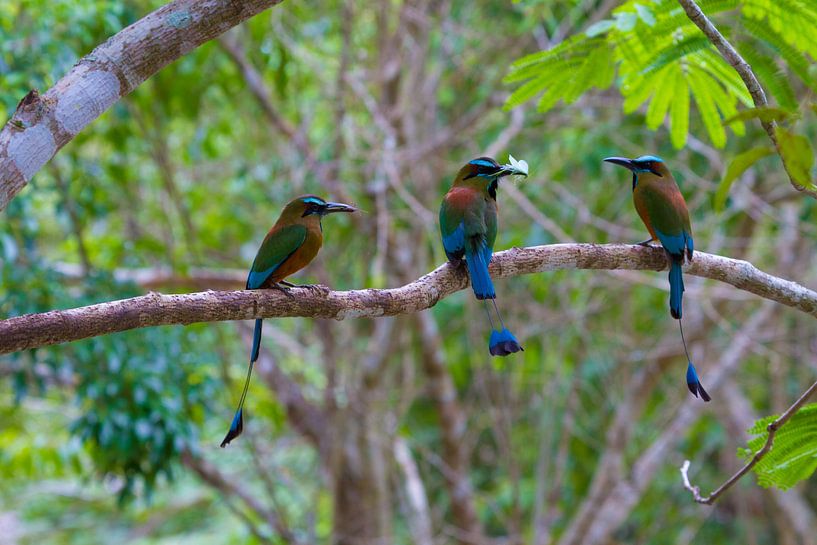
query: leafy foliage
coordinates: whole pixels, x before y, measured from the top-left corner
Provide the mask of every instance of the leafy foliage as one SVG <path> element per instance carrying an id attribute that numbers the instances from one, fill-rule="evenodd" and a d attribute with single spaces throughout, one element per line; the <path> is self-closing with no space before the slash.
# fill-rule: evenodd
<path id="1" fill-rule="evenodd" d="M 787 128 L 778 126 L 776 129 L 776 133 L 781 156 L 794 180 L 801 185 L 806 187 L 815 188 L 815 183 L 812 181 L 811 170 L 814 163 L 814 157 L 810 142 L 806 137 L 795 133 Z"/>
<path id="2" fill-rule="evenodd" d="M 43 392 L 50 376 L 76 376 L 77 401 L 81 411 L 71 426 L 71 432 L 81 439 L 101 475 L 122 477 L 121 498 L 129 497 L 138 484 L 149 492 L 159 475 L 172 477 L 172 467 L 185 449 L 194 450 L 198 442 L 197 429 L 203 418 L 203 409 L 213 397 L 215 385 L 201 362 L 214 361 L 214 357 L 202 351 L 201 340 L 206 334 L 193 329 L 170 328 L 131 332 L 93 339 L 11 356 L 17 364 L 15 386 L 18 400 L 27 393 L 32 385 Z M 39 251 L 37 240 L 39 226 L 30 213 L 31 195 L 25 194 L 13 200 L 8 207 L 9 231 L 0 241 L 0 277 L 2 283 L 0 311 L 7 316 L 94 303 L 101 297 L 114 299 L 132 296 L 138 293 L 134 285 L 116 283 L 107 273 L 91 274 L 79 288 L 66 289 L 67 279 L 46 266 Z M 51 368 L 51 372 L 37 375 L 25 371 L 38 364 Z"/>
<path id="3" fill-rule="evenodd" d="M 735 180 L 759 160 L 770 155 L 774 154 L 774 149 L 768 146 L 762 146 L 753 148 L 738 155 L 731 162 L 716 191 L 714 199 L 714 208 L 719 211 L 723 210 L 725 205 L 730 188 Z"/>
<path id="4" fill-rule="evenodd" d="M 521 84 L 506 101 L 506 108 L 515 107 L 542 93 L 537 105 L 542 113 L 552 108 L 561 100 L 569 104 L 594 87 L 605 89 L 612 85 L 615 68 L 618 74 L 617 85 L 625 99 L 624 111 L 629 114 L 648 102 L 646 125 L 653 131 L 664 123 L 669 112 L 669 127 L 672 143 L 678 149 L 685 144 L 689 129 L 690 97 L 694 100 L 698 114 L 709 138 L 716 147 L 723 147 L 726 142 L 724 119 L 735 134 L 744 134 L 743 118 L 736 116 L 738 103 L 751 107 L 752 100 L 739 76 L 723 59 L 695 25 L 687 17 L 675 0 L 630 0 L 613 12 L 613 18 L 595 23 L 581 35 L 570 38 L 546 51 L 523 57 L 514 63 L 505 81 Z M 784 110 L 796 108 L 793 89 L 782 73 L 783 66 L 777 57 L 810 88 L 816 89 L 808 58 L 817 59 L 817 4 L 803 0 L 705 0 L 698 3 L 708 15 L 728 14 L 717 21 L 723 33 L 734 34 L 739 48 L 757 69 L 757 76 Z"/>
<path id="5" fill-rule="evenodd" d="M 341 493 L 379 494 L 371 515 L 393 522 L 388 538 L 395 543 L 414 543 L 406 485 L 412 480 L 394 461 L 392 443 L 397 434 L 407 442 L 426 497 L 435 541 L 453 526 L 441 413 L 426 369 L 432 347 L 454 385 L 444 393 L 462 410 L 464 452 L 479 519 L 493 540 L 542 540 L 535 519 L 547 519 L 542 530 L 559 540 L 577 520 L 611 440 L 623 448 L 622 474 L 628 474 L 663 435 L 686 394 L 677 365 L 677 326 L 667 318 L 663 276 L 653 285 L 589 271 L 563 271 L 503 280 L 501 309 L 525 338 L 525 353 L 499 367 L 485 357 L 483 309 L 466 292 L 444 299 L 430 313 L 440 331 L 439 341 L 427 341 L 412 317 L 398 317 L 387 342 L 379 343 L 382 320 L 269 320 L 263 346 L 278 367 L 258 366 L 245 437 L 227 450 L 218 449 L 246 372 L 247 347 L 233 323 L 151 329 L 0 357 L 0 527 L 11 513 L 19 515 L 20 543 L 89 544 L 134 541 L 142 545 L 176 543 L 331 542 Z M 663 85 L 684 84 L 670 99 L 653 89 L 629 117 L 604 102 L 580 100 L 583 87 L 618 89 L 616 50 L 607 45 L 618 18 L 595 24 L 590 42 L 575 33 L 595 19 L 602 0 L 545 0 L 452 2 L 450 11 L 432 3 L 315 2 L 284 2 L 229 33 L 241 44 L 277 114 L 288 121 L 331 172 L 340 193 L 369 212 L 326 224 L 325 245 L 314 265 L 292 280 L 322 282 L 339 289 L 401 284 L 436 267 L 443 258 L 434 221 L 419 220 L 425 208 L 433 215 L 457 165 L 484 148 L 530 160 L 531 182 L 500 193 L 503 222 L 497 248 L 576 240 L 631 241 L 643 239 L 643 227 L 631 206 L 628 177 L 603 171 L 598 159 L 634 142 L 671 160 L 671 144 L 644 130 L 644 115 L 655 128 L 667 120 L 680 137 L 702 128 L 683 67 L 686 57 L 709 50 L 694 34 L 661 53 L 644 79 L 672 75 Z M 215 41 L 164 68 L 76 136 L 0 216 L 0 313 L 4 316 L 103 301 L 155 290 L 207 289 L 208 285 L 143 284 L 139 289 L 117 278 L 183 277 L 246 267 L 283 201 L 298 193 L 331 194 L 301 150 L 271 124 L 235 63 Z M 46 88 L 99 42 L 166 0 L 21 0 L 0 11 L 0 102 L 7 113 L 31 87 Z M 780 177 L 772 161 L 759 161 L 751 200 L 736 201 L 726 215 L 714 215 L 708 205 L 719 168 L 702 153 L 680 153 L 670 161 L 691 207 L 696 236 L 706 251 L 729 254 L 795 279 L 815 274 L 809 251 L 797 251 L 778 262 L 780 223 L 772 212 L 781 197 L 770 185 Z M 745 541 L 744 517 L 701 518 L 679 486 L 673 460 L 682 454 L 714 459 L 734 444 L 711 414 L 663 444 L 677 445 L 609 540 L 649 544 L 686 539 L 716 543 Z M 514 57 L 529 52 L 543 30 L 575 41 L 557 78 L 582 105 L 553 116 L 510 116 L 494 108 L 499 80 Z M 730 37 L 741 51 L 756 49 L 789 102 L 763 81 L 781 109 L 792 112 L 808 93 L 809 57 L 781 38 L 781 50 L 808 63 L 794 65 L 742 27 L 751 22 L 773 31 L 765 19 L 727 19 Z M 812 318 L 789 312 L 756 341 L 780 356 L 779 377 L 790 389 L 810 378 L 797 354 L 811 346 Z M 286 405 L 296 397 L 270 395 L 270 372 L 276 370 L 310 405 L 330 412 L 320 440 L 347 459 L 324 461 L 320 450 L 298 428 L 304 421 Z M 755 407 L 768 403 L 767 351 L 755 350 L 733 378 Z M 817 207 L 804 201 L 798 205 L 797 249 L 807 249 L 815 234 Z M 754 300 L 735 302 L 716 296 L 712 307 L 738 328 L 756 308 Z M 622 24 L 633 31 L 663 22 L 653 3 L 643 0 Z M 712 355 L 731 342 L 731 327 L 709 327 L 697 340 Z M 208 481 L 175 460 L 186 447 L 225 480 Z M 726 146 L 735 153 L 769 143 L 757 130 Z M 755 539 L 761 545 L 780 542 L 775 525 L 769 523 Z M 297 539 L 279 536 L 269 520 L 285 521 Z M 702 467 L 704 483 L 721 478 L 715 463 Z M 612 435 L 623 409 L 629 414 L 625 433 Z M 132 491 L 139 500 L 150 487 L 151 501 L 115 502 Z M 809 112 L 797 129 L 813 135 L 814 117 Z M 692 314 L 704 303 L 691 291 Z M 243 495 L 257 499 L 260 510 L 244 504 Z M 91 265 L 82 272 L 81 244 Z M 749 488 L 745 493 L 757 502 L 762 491 Z"/>
<path id="6" fill-rule="evenodd" d="M 803 407 L 784 425 L 776 432 L 771 450 L 752 469 L 757 474 L 758 482 L 764 488 L 774 486 L 785 490 L 810 477 L 817 468 L 817 404 L 810 404 Z M 739 451 L 739 455 L 748 460 L 764 446 L 768 436 L 767 426 L 777 419 L 777 415 L 758 420 L 747 432 L 757 436 L 749 441 L 746 448 Z"/>

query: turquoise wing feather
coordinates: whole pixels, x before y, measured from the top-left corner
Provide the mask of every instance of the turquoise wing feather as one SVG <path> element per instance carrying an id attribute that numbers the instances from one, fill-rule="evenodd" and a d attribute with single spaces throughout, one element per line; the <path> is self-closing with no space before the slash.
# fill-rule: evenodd
<path id="1" fill-rule="evenodd" d="M 265 238 L 256 256 L 247 279 L 246 289 L 259 289 L 290 256 L 305 242 L 307 235 L 307 228 L 302 225 L 289 225 L 271 231 Z"/>
<path id="2" fill-rule="evenodd" d="M 443 200 L 439 216 L 442 242 L 447 256 L 450 260 L 462 258 L 465 246 L 465 231 L 463 221 L 463 213 L 450 204 L 447 200 Z"/>

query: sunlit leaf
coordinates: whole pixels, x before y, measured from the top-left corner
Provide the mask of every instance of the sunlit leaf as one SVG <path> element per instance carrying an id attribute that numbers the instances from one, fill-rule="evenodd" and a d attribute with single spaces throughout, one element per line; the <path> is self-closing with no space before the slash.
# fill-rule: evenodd
<path id="1" fill-rule="evenodd" d="M 722 211 L 725 205 L 728 194 L 734 181 L 759 160 L 774 153 L 774 149 L 770 147 L 757 147 L 746 151 L 735 157 L 730 163 L 724 175 L 717 188 L 714 200 L 714 207 L 716 211 Z"/>
<path id="2" fill-rule="evenodd" d="M 815 187 L 814 183 L 811 178 L 811 171 L 814 161 L 814 156 L 810 143 L 806 137 L 794 133 L 783 127 L 778 126 L 776 129 L 777 138 L 782 158 L 786 165 L 787 169 L 794 181 L 805 187 Z"/>
<path id="3" fill-rule="evenodd" d="M 773 486 L 785 490 L 810 477 L 817 468 L 817 404 L 811 404 L 803 407 L 788 420 L 775 434 L 772 448 L 753 468 L 760 485 L 767 488 Z M 757 436 L 749 441 L 746 449 L 740 449 L 739 456 L 748 459 L 761 449 L 767 440 L 768 435 L 767 426 L 779 416 L 771 416 L 758 420 L 747 432 Z"/>
<path id="4" fill-rule="evenodd" d="M 655 25 L 656 21 L 655 17 L 648 7 L 642 4 L 638 3 L 634 7 L 639 17 L 643 22 L 649 26 Z"/>
<path id="5" fill-rule="evenodd" d="M 670 108 L 671 130 L 671 143 L 677 149 L 682 148 L 686 142 L 688 131 L 690 103 L 690 95 L 687 87 L 683 86 L 676 94 Z"/>
<path id="6" fill-rule="evenodd" d="M 586 29 L 585 34 L 589 37 L 594 37 L 605 33 L 615 26 L 615 21 L 611 20 L 601 20 L 591 25 Z"/>

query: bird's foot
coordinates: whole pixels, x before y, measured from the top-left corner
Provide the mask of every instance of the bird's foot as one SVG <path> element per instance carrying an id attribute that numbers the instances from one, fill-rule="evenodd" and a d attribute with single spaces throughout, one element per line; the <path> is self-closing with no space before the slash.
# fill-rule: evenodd
<path id="1" fill-rule="evenodd" d="M 290 298 L 294 297 L 290 291 L 294 285 L 290 283 L 286 282 L 280 282 L 272 284 L 272 288 L 280 291 Z"/>
<path id="2" fill-rule="evenodd" d="M 634 245 L 637 245 L 647 247 L 651 245 L 649 244 L 655 240 L 651 238 L 644 241 L 639 242 Z"/>
<path id="3" fill-rule="evenodd" d="M 299 288 L 306 289 L 314 293 L 321 295 L 327 295 L 331 291 L 329 287 L 321 284 L 305 284 L 299 285 L 284 281 L 278 283 L 287 287 L 282 289 L 288 290 L 291 288 Z"/>
<path id="4" fill-rule="evenodd" d="M 316 294 L 326 296 L 331 291 L 329 287 L 321 284 L 309 284 L 305 285 L 298 286 L 307 289 L 311 291 Z"/>

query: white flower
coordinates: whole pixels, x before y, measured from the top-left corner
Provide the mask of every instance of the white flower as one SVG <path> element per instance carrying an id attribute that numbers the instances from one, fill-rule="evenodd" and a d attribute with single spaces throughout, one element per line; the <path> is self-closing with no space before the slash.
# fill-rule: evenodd
<path id="1" fill-rule="evenodd" d="M 524 160 L 517 161 L 513 156 L 509 154 L 510 165 L 507 165 L 519 173 L 527 176 L 529 172 L 529 168 L 528 163 Z"/>

